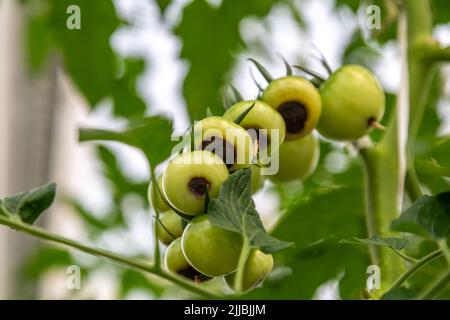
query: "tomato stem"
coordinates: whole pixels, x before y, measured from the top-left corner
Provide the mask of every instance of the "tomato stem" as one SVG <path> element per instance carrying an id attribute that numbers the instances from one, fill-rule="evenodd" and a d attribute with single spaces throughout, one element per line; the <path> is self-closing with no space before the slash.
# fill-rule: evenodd
<path id="1" fill-rule="evenodd" d="M 245 267 L 250 251 L 250 247 L 249 242 L 246 236 L 243 236 L 243 243 L 238 263 L 238 268 L 236 272 L 236 275 L 233 286 L 236 293 L 242 293 L 243 289 L 243 281 L 244 277 Z"/>
<path id="2" fill-rule="evenodd" d="M 182 288 L 200 296 L 207 298 L 220 298 L 221 296 L 207 290 L 193 283 L 187 281 L 179 277 L 154 266 L 154 265 L 139 259 L 130 258 L 107 250 L 88 246 L 77 241 L 63 237 L 62 236 L 50 233 L 43 229 L 26 224 L 18 220 L 14 220 L 4 216 L 0 215 L 0 224 L 7 226 L 13 229 L 30 235 L 40 239 L 65 245 L 95 256 L 103 257 L 135 269 L 156 275 L 177 285 Z"/>

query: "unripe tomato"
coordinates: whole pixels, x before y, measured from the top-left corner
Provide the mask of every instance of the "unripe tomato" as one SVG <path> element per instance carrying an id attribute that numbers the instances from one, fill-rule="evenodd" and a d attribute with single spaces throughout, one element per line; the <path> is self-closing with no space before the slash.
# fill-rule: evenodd
<path id="1" fill-rule="evenodd" d="M 301 139 L 292 141 L 287 141 L 280 146 L 279 157 L 279 169 L 276 175 L 269 176 L 269 179 L 276 183 L 280 183 L 295 181 L 299 180 L 303 181 L 313 173 L 317 166 L 320 153 L 320 148 L 318 139 L 313 133 Z"/>
<path id="2" fill-rule="evenodd" d="M 253 106 L 252 110 L 247 114 L 240 124 L 243 128 L 250 132 L 256 146 L 256 150 L 268 156 L 273 152 L 277 150 L 279 146 L 284 141 L 286 129 L 284 121 L 280 114 L 273 109 L 273 108 L 263 101 L 244 101 L 236 103 L 232 106 L 224 113 L 223 117 L 230 120 L 234 121 L 250 107 Z"/>
<path id="3" fill-rule="evenodd" d="M 236 270 L 242 246 L 242 237 L 238 234 L 212 225 L 209 221 L 207 215 L 202 215 L 194 218 L 184 231 L 182 237 L 182 248 L 184 255 L 188 261 L 195 269 L 201 273 L 211 277 L 221 276 L 229 274 Z"/>
<path id="4" fill-rule="evenodd" d="M 159 239 L 163 244 L 168 245 L 174 240 L 178 238 L 182 235 L 184 227 L 183 226 L 182 218 L 172 210 L 168 210 L 159 214 L 159 221 L 156 222 L 157 224 Z"/>
<path id="5" fill-rule="evenodd" d="M 196 123 L 194 127 L 195 141 L 195 150 L 205 150 L 210 151 L 218 155 L 225 163 L 230 170 L 235 170 L 248 167 L 251 163 L 253 158 L 253 144 L 251 136 L 244 128 L 229 120 L 221 117 L 213 116 L 204 119 Z"/>
<path id="6" fill-rule="evenodd" d="M 179 239 L 174 240 L 171 244 L 167 249 L 165 253 L 164 263 L 167 270 L 197 282 L 207 280 L 208 278 L 200 273 L 191 266 L 183 255 L 181 245 L 181 238 L 177 238 Z"/>
<path id="7" fill-rule="evenodd" d="M 263 92 L 262 99 L 279 112 L 285 121 L 286 131 L 286 140 L 294 140 L 299 139 L 309 134 L 316 126 L 320 117 L 322 108 L 322 104 L 319 92 L 311 82 L 304 78 L 297 76 L 287 76 L 272 81 Z"/>
<path id="8" fill-rule="evenodd" d="M 347 65 L 342 67 L 332 74 L 329 79 L 324 82 L 320 89 L 323 106 L 322 114 L 317 128 L 320 133 L 328 138 L 336 140 L 356 140 L 367 134 L 373 126 L 373 124 L 381 120 L 385 110 L 385 96 L 381 85 L 372 73 L 363 67 L 356 65 Z"/>
<path id="9" fill-rule="evenodd" d="M 152 183 L 149 184 L 148 193 L 148 198 L 150 205 L 154 206 L 155 208 L 158 212 L 162 212 L 166 211 L 170 209 L 166 202 L 162 199 L 158 191 Z M 157 178 L 157 183 L 162 193 L 162 175 Z"/>
<path id="10" fill-rule="evenodd" d="M 173 207 L 187 215 L 196 215 L 205 213 L 205 201 L 207 192 L 210 199 L 217 197 L 222 183 L 227 180 L 229 174 L 226 166 L 220 157 L 208 151 L 194 151 L 181 154 L 173 158 L 169 163 L 163 175 L 162 186 L 167 199 Z"/>
<path id="11" fill-rule="evenodd" d="M 264 280 L 265 277 L 272 271 L 273 265 L 273 258 L 271 254 L 266 254 L 259 250 L 252 250 L 245 265 L 242 287 L 243 291 L 247 291 L 255 287 Z M 235 273 L 225 276 L 225 281 L 232 290 L 234 287 L 234 283 L 236 275 L 236 271 Z"/>

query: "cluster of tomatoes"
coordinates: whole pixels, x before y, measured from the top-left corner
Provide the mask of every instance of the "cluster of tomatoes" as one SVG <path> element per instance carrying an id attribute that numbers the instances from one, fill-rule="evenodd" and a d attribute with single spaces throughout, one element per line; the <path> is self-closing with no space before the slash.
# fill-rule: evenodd
<path id="1" fill-rule="evenodd" d="M 319 85 L 303 77 L 291 75 L 272 80 L 257 100 L 236 102 L 221 117 L 215 116 L 207 117 L 193 126 L 191 143 L 183 152 L 172 158 L 164 172 L 157 180 L 157 186 L 151 185 L 149 189 L 149 198 L 156 210 L 160 212 L 158 222 L 159 240 L 168 246 L 165 255 L 165 265 L 168 270 L 198 282 L 223 276 L 232 289 L 242 245 L 241 235 L 212 225 L 207 218 L 207 202 L 211 199 L 218 197 L 221 184 L 228 179 L 230 172 L 243 168 L 251 168 L 252 174 L 251 188 L 253 193 L 260 188 L 264 180 L 261 163 L 277 153 L 279 160 L 279 168 L 275 174 L 268 176 L 275 184 L 305 179 L 315 170 L 319 157 L 319 143 L 315 129 L 326 138 L 339 141 L 354 141 L 366 135 L 383 117 L 385 105 L 385 96 L 380 84 L 371 72 L 361 66 L 347 65 L 338 69 Z M 274 266 L 272 256 L 254 248 L 249 255 L 243 273 L 242 290 L 249 290 L 261 282 Z"/>

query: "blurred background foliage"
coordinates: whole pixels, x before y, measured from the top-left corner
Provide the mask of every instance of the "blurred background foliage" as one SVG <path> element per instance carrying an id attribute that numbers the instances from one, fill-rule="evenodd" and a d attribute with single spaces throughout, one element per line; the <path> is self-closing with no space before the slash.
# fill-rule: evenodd
<path id="1" fill-rule="evenodd" d="M 322 288 L 339 288 L 335 298 L 360 298 L 367 278 L 366 268 L 369 264 L 367 247 L 336 244 L 340 238 L 365 237 L 363 179 L 361 163 L 347 147 L 321 140 L 321 160 L 318 170 L 306 183 L 287 186 L 271 186 L 280 196 L 280 218 L 271 232 L 280 239 L 295 242 L 295 247 L 278 253 L 275 258 L 275 269 L 263 286 L 248 294 L 248 298 L 315 298 Z M 113 105 L 113 115 L 131 125 L 154 113 L 152 106 L 147 105 L 138 92 L 137 81 L 143 72 L 153 67 L 151 63 L 139 56 L 123 56 L 114 50 L 111 44 L 111 36 L 124 26 L 132 26 L 136 22 L 123 20 L 113 2 L 108 0 L 22 0 L 28 14 L 28 29 L 27 33 L 28 61 L 31 72 L 38 73 L 49 59 L 60 59 L 65 71 L 93 110 L 106 100 Z M 160 10 L 159 23 L 169 29 L 181 42 L 179 57 L 189 65 L 180 91 L 185 101 L 190 121 L 197 120 L 205 116 L 208 107 L 216 116 L 223 112 L 222 98 L 225 85 L 235 78 L 237 59 L 241 53 L 254 53 L 259 56 L 272 57 L 278 48 L 245 42 L 241 34 L 242 21 L 250 16 L 264 24 L 271 11 L 282 8 L 291 12 L 299 30 L 307 31 L 314 12 L 302 12 L 302 0 L 227 0 L 210 2 L 205 0 L 188 1 L 182 10 L 178 22 L 173 24 L 168 23 L 167 12 L 173 4 L 171 0 L 157 0 L 153 2 Z M 112 230 L 128 231 L 128 222 L 123 208 L 131 203 L 133 209 L 149 211 L 147 200 L 148 181 L 131 179 L 122 169 L 114 152 L 107 146 L 97 146 L 97 156 L 101 164 L 101 170 L 109 186 L 113 204 L 106 213 L 91 212 L 80 200 L 67 196 L 66 201 L 83 223 L 89 241 L 96 243 Z M 98 260 L 91 260 L 66 249 L 43 246 L 31 256 L 18 275 L 36 283 L 51 269 L 74 264 L 82 266 L 85 277 L 107 268 L 115 275 L 118 284 L 116 298 L 130 298 L 136 290 L 148 297 L 188 297 L 160 280 Z M 444 137 L 436 138 L 442 125 L 443 117 L 437 112 L 445 80 L 440 74 L 436 74 L 423 126 L 417 142 L 419 153 L 417 161 L 420 175 L 432 192 L 449 190 L 450 162 L 450 139 Z M 364 13 L 368 4 L 379 4 L 382 10 L 383 29 L 372 36 L 361 22 L 346 45 L 341 58 L 341 63 L 359 63 L 373 68 L 384 47 L 393 43 L 396 31 L 394 20 L 396 13 L 382 0 L 368 1 L 340 0 L 335 2 L 336 14 L 353 12 L 355 21 Z M 67 6 L 77 4 L 82 11 L 82 29 L 75 32 L 66 29 Z M 436 23 L 447 23 L 450 19 L 450 2 L 443 0 L 433 0 Z M 171 129 L 167 123 L 163 133 L 154 131 L 146 132 L 145 138 L 153 140 L 154 146 L 167 144 Z M 150 147 L 155 165 L 169 156 L 170 148 Z M 414 278 L 416 284 L 427 280 L 442 265 L 435 263 L 427 267 L 425 274 Z M 412 254 L 419 257 L 430 250 L 424 241 L 417 241 L 417 248 Z M 393 114 L 395 95 L 387 93 L 389 114 Z M 159 117 L 151 120 L 160 125 L 167 120 Z M 135 256 L 148 256 L 147 252 L 136 252 Z M 372 137 L 378 139 L 377 132 Z"/>

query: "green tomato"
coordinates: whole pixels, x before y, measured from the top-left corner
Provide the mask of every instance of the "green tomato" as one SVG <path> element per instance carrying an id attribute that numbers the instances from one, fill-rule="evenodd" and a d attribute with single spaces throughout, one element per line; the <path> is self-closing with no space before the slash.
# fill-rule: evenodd
<path id="1" fill-rule="evenodd" d="M 274 110 L 270 105 L 262 101 L 243 101 L 237 103 L 232 106 L 224 113 L 223 118 L 234 121 L 250 107 L 253 106 L 252 110 L 249 112 L 241 122 L 240 125 L 250 133 L 256 146 L 256 150 L 259 152 L 266 150 L 265 154 L 268 156 L 273 152 L 277 150 L 284 140 L 286 131 L 284 120 L 279 113 Z"/>
<path id="2" fill-rule="evenodd" d="M 229 174 L 226 166 L 220 157 L 208 151 L 194 151 L 181 154 L 173 158 L 169 163 L 163 175 L 162 186 L 167 199 L 173 207 L 187 215 L 193 216 L 205 213 L 205 201 L 207 192 L 210 199 L 218 197 L 221 184 L 228 179 Z"/>
<path id="3" fill-rule="evenodd" d="M 356 140 L 366 135 L 375 124 L 382 119 L 385 109 L 385 96 L 381 85 L 372 73 L 363 67 L 355 65 L 347 65 L 342 67 L 332 74 L 329 79 L 324 82 L 320 89 L 323 106 L 322 114 L 317 129 L 325 137 L 336 140 Z"/>
<path id="4" fill-rule="evenodd" d="M 184 256 L 182 251 L 181 242 L 181 238 L 177 238 L 179 239 L 174 240 L 167 249 L 165 253 L 164 263 L 167 270 L 171 272 L 175 273 L 184 277 L 198 282 L 207 280 L 209 278 L 200 273 L 191 266 Z"/>
<path id="5" fill-rule="evenodd" d="M 304 78 L 297 76 L 287 76 L 272 81 L 263 92 L 262 99 L 279 112 L 285 121 L 286 131 L 286 140 L 297 140 L 309 134 L 316 126 L 320 117 L 322 108 L 322 104 L 319 92 L 311 82 Z"/>
<path id="6" fill-rule="evenodd" d="M 158 212 L 162 212 L 166 211 L 170 209 L 166 202 L 163 200 L 158 192 L 158 190 L 154 187 L 152 181 L 149 185 L 148 192 L 148 200 L 150 204 L 151 205 L 155 207 L 155 208 Z M 162 193 L 162 175 L 157 178 L 157 183 Z"/>
<path id="7" fill-rule="evenodd" d="M 247 291 L 255 287 L 264 280 L 265 277 L 272 271 L 273 267 L 273 258 L 271 254 L 266 254 L 259 250 L 252 250 L 245 265 L 244 270 L 242 287 L 243 291 Z M 236 275 L 236 271 L 235 273 L 225 276 L 225 281 L 232 290 L 234 287 L 234 283 Z"/>
<path id="8" fill-rule="evenodd" d="M 213 116 L 204 119 L 196 123 L 194 127 L 195 143 L 195 149 L 210 151 L 218 155 L 225 163 L 230 170 L 235 170 L 245 168 L 251 164 L 253 157 L 253 144 L 251 136 L 245 129 L 231 121 L 222 117 Z"/>
<path id="9" fill-rule="evenodd" d="M 163 244 L 168 245 L 177 238 L 181 237 L 184 228 L 182 218 L 172 210 L 168 210 L 159 214 L 159 222 L 157 222 L 158 233 L 159 239 Z"/>
<path id="10" fill-rule="evenodd" d="M 276 183 L 280 183 L 296 181 L 300 180 L 303 181 L 311 175 L 315 170 L 318 163 L 320 152 L 320 147 L 318 139 L 314 134 L 311 134 L 298 140 L 284 142 L 280 148 L 279 155 L 279 169 L 276 175 L 269 176 L 270 180 Z"/>
<path id="11" fill-rule="evenodd" d="M 264 180 L 264 176 L 261 175 L 261 168 L 255 165 L 251 165 L 250 167 L 251 171 L 251 188 L 252 194 L 256 193 L 258 191 L 263 187 L 265 179 Z"/>
<path id="12" fill-rule="evenodd" d="M 229 274 L 236 270 L 242 246 L 242 239 L 241 235 L 212 225 L 209 221 L 207 215 L 204 215 L 194 218 L 184 231 L 182 237 L 182 248 L 184 255 L 188 261 L 195 269 L 201 273 L 211 277 L 221 276 Z"/>

